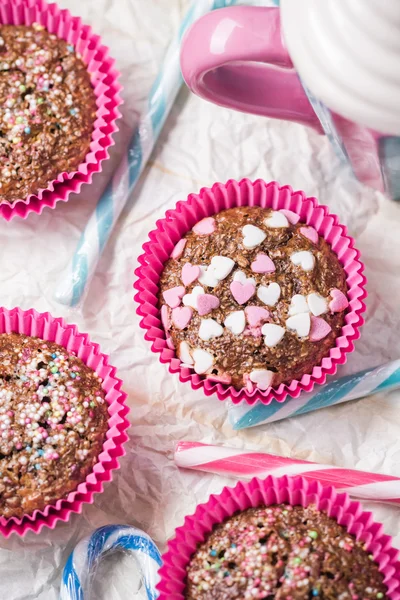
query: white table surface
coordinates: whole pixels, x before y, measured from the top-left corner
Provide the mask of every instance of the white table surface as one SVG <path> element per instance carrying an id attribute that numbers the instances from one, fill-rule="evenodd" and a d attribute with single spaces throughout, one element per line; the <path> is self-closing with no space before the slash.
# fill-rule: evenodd
<path id="1" fill-rule="evenodd" d="M 103 173 L 79 195 L 38 216 L 0 223 L 1 265 L 0 274 L 1 303 L 9 308 L 17 306 L 51 312 L 75 323 L 110 355 L 129 396 L 132 426 L 126 455 L 115 478 L 83 513 L 49 531 L 0 541 L 0 598 L 15 600 L 57 600 L 62 567 L 76 542 L 95 528 L 108 523 L 130 523 L 144 529 L 156 540 L 161 550 L 186 515 L 229 481 L 218 477 L 178 471 L 172 461 L 174 441 L 184 439 L 266 450 L 309 460 L 400 475 L 400 411 L 396 406 L 400 393 L 366 399 L 264 427 L 234 433 L 227 419 L 226 407 L 215 398 L 206 398 L 201 391 L 195 392 L 158 362 L 138 325 L 132 287 L 138 254 L 157 218 L 191 192 L 217 181 L 243 177 L 273 179 L 318 197 L 337 213 L 355 237 L 365 262 L 369 285 L 367 321 L 357 348 L 342 373 L 377 364 L 400 356 L 399 328 L 400 266 L 400 207 L 356 183 L 339 169 L 327 140 L 300 126 L 232 112 L 206 103 L 182 89 L 151 160 L 102 257 L 83 309 L 70 312 L 52 301 L 55 284 L 77 242 L 80 233 L 124 144 L 121 134 Z M 110 48 L 122 73 L 125 105 L 122 134 L 131 131 L 168 43 L 178 26 L 186 4 L 183 0 L 60 0 L 60 4 L 90 24 Z M 93 597 L 99 600 L 125 600 L 133 598 L 128 563 L 119 561 L 116 577 L 110 577 L 109 564 L 102 566 L 102 573 L 108 572 L 107 585 L 99 585 Z M 384 522 L 386 532 L 396 536 L 400 519 L 400 509 L 369 504 L 376 518 Z"/>

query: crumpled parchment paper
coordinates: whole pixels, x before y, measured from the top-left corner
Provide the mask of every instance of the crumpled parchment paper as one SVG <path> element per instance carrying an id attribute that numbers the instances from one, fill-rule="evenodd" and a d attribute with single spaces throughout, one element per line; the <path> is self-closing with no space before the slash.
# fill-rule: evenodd
<path id="1" fill-rule="evenodd" d="M 400 313 L 397 302 L 400 295 L 400 207 L 354 181 L 347 172 L 341 171 L 327 139 L 301 126 L 226 110 L 205 102 L 182 89 L 147 168 L 104 253 L 82 309 L 69 311 L 52 301 L 55 286 L 86 222 L 139 114 L 168 42 L 178 27 L 187 3 L 181 0 L 60 0 L 60 5 L 79 15 L 101 35 L 121 69 L 124 88 L 124 118 L 111 159 L 92 185 L 66 203 L 22 221 L 0 222 L 1 260 L 0 281 L 1 303 L 9 308 L 17 305 L 62 316 L 90 335 L 112 359 L 129 395 L 132 424 L 126 457 L 121 461 L 121 468 L 91 506 L 85 506 L 83 514 L 40 534 L 0 541 L 0 598 L 15 600 L 57 600 L 63 565 L 76 542 L 95 528 L 108 523 L 130 523 L 147 531 L 164 551 L 166 541 L 196 505 L 231 481 L 216 476 L 178 471 L 172 461 L 174 441 L 184 439 L 252 448 L 309 460 L 400 475 L 400 427 L 399 392 L 362 400 L 268 426 L 235 433 L 230 427 L 225 404 L 182 383 L 153 354 L 138 325 L 132 287 L 138 254 L 156 220 L 193 190 L 232 178 L 273 179 L 318 197 L 347 224 L 362 253 L 369 282 L 367 324 L 342 374 L 400 357 Z M 114 560 L 102 566 L 93 596 L 97 600 L 125 600 L 132 598 L 128 560 Z M 369 503 L 375 517 L 383 522 L 387 533 L 397 536 L 400 519 L 400 509 Z"/>

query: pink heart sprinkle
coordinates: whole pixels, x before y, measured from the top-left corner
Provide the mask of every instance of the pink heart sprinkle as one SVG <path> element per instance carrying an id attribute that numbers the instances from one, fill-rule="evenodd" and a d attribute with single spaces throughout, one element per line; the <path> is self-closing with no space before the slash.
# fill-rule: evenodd
<path id="1" fill-rule="evenodd" d="M 296 213 L 290 210 L 286 209 L 281 209 L 279 212 L 283 213 L 286 217 L 290 223 L 294 225 L 298 223 L 300 219 L 300 216 Z"/>
<path id="2" fill-rule="evenodd" d="M 172 339 L 170 335 L 168 334 L 166 339 L 167 345 L 171 350 L 175 350 L 175 347 Z"/>
<path id="3" fill-rule="evenodd" d="M 329 302 L 329 308 L 333 313 L 337 312 L 341 312 L 345 310 L 349 306 L 349 302 L 346 296 L 343 292 L 336 288 L 331 290 L 330 294 L 333 299 Z"/>
<path id="4" fill-rule="evenodd" d="M 249 393 L 252 393 L 254 390 L 254 385 L 249 376 L 246 372 L 243 376 L 243 379 L 244 385 Z"/>
<path id="5" fill-rule="evenodd" d="M 186 289 L 182 286 L 177 286 L 163 292 L 163 297 L 165 301 L 171 308 L 175 308 L 179 306 L 181 302 L 181 299 L 185 293 Z"/>
<path id="6" fill-rule="evenodd" d="M 193 228 L 193 230 L 196 234 L 201 235 L 208 235 L 212 234 L 215 230 L 216 229 L 215 220 L 213 217 L 208 217 L 198 222 Z"/>
<path id="7" fill-rule="evenodd" d="M 243 285 L 240 281 L 233 281 L 230 285 L 230 289 L 233 296 L 237 303 L 241 305 L 244 304 L 255 294 L 256 288 L 252 283 L 248 283 Z"/>
<path id="8" fill-rule="evenodd" d="M 252 262 L 251 266 L 251 270 L 256 273 L 270 273 L 275 271 L 275 266 L 273 262 L 270 257 L 262 253 L 256 255 L 256 260 Z"/>
<path id="9" fill-rule="evenodd" d="M 201 272 L 199 266 L 192 265 L 191 263 L 187 263 L 183 266 L 182 271 L 181 278 L 185 286 L 188 286 L 195 281 L 199 277 Z"/>
<path id="10" fill-rule="evenodd" d="M 247 320 L 248 324 L 252 327 L 256 327 L 262 323 L 262 322 L 267 320 L 271 316 L 268 310 L 262 307 L 256 306 L 249 306 L 245 308 L 245 313 Z"/>
<path id="11" fill-rule="evenodd" d="M 246 327 L 243 333 L 244 336 L 251 336 L 255 338 L 259 338 L 262 336 L 262 332 L 260 327 Z"/>
<path id="12" fill-rule="evenodd" d="M 178 241 L 178 242 L 175 246 L 171 254 L 171 258 L 175 259 L 175 260 L 179 259 L 182 255 L 187 242 L 187 240 L 186 239 L 182 239 Z"/>
<path id="13" fill-rule="evenodd" d="M 318 243 L 319 237 L 317 231 L 312 227 L 301 227 L 300 229 L 300 233 L 305 237 L 310 240 L 313 244 L 317 245 Z"/>
<path id="14" fill-rule="evenodd" d="M 230 384 L 232 379 L 230 375 L 226 373 L 220 376 L 211 374 L 212 375 L 207 375 L 207 379 L 209 379 L 209 380 L 217 383 Z"/>
<path id="15" fill-rule="evenodd" d="M 161 320 L 165 331 L 167 331 L 170 329 L 171 323 L 170 321 L 168 308 L 165 304 L 161 308 Z"/>
<path id="16" fill-rule="evenodd" d="M 210 294 L 201 294 L 197 296 L 197 301 L 198 315 L 203 316 L 209 313 L 214 309 L 219 307 L 220 303 L 219 299 L 215 296 Z"/>
<path id="17" fill-rule="evenodd" d="M 324 319 L 319 317 L 311 316 L 311 327 L 309 337 L 310 337 L 310 341 L 315 342 L 320 340 L 326 337 L 330 333 L 332 329 L 330 325 Z"/>
<path id="18" fill-rule="evenodd" d="M 192 317 L 193 312 L 190 307 L 177 307 L 172 310 L 172 321 L 175 326 L 179 329 L 184 329 L 189 323 Z"/>

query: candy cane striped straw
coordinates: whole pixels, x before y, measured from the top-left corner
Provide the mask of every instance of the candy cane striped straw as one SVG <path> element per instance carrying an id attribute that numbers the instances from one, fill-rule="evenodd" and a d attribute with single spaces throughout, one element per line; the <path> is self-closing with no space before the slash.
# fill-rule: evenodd
<path id="1" fill-rule="evenodd" d="M 211 10 L 235 4 L 236 0 L 193 0 L 176 36 L 168 48 L 163 64 L 150 92 L 146 108 L 122 160 L 113 177 L 100 198 L 81 236 L 71 261 L 61 279 L 54 297 L 59 303 L 70 306 L 76 306 L 80 301 L 95 271 L 97 264 L 116 223 L 148 160 L 182 83 L 179 57 L 180 43 L 185 30 L 198 18 Z"/>
<path id="2" fill-rule="evenodd" d="M 254 477 L 264 478 L 270 475 L 277 477 L 285 475 L 290 476 L 301 476 L 309 480 L 318 481 L 322 484 L 335 487 L 338 491 L 346 492 L 353 497 L 395 504 L 400 504 L 400 479 L 392 476 L 376 474 L 367 472 L 320 464 L 257 452 L 203 444 L 195 442 L 178 442 L 175 449 L 174 461 L 180 467 L 235 477 L 239 479 L 250 479 Z"/>
<path id="3" fill-rule="evenodd" d="M 366 370 L 328 382 L 323 387 L 319 387 L 311 393 L 304 393 L 295 399 L 290 399 L 282 403 L 273 400 L 268 406 L 258 402 L 251 406 L 235 405 L 231 403 L 228 408 L 230 421 L 236 431 L 237 430 L 274 422 L 283 419 L 297 416 L 326 407 L 383 392 L 387 392 L 395 389 L 400 388 L 400 360 L 396 360 L 375 368 Z"/>

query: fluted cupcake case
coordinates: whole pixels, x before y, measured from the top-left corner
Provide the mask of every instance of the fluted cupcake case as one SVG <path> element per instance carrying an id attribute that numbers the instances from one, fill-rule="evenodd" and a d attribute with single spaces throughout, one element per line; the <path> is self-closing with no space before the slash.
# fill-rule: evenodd
<path id="1" fill-rule="evenodd" d="M 230 398 L 235 404 L 243 401 L 252 404 L 258 400 L 268 405 L 274 399 L 281 403 L 289 396 L 297 398 L 302 391 L 311 392 L 315 384 L 325 384 L 327 374 L 336 374 L 337 366 L 346 362 L 347 356 L 354 348 L 354 341 L 360 336 L 359 329 L 364 322 L 362 314 L 366 309 L 362 299 L 366 296 L 365 287 L 366 280 L 363 274 L 363 266 L 359 259 L 359 253 L 354 247 L 354 241 L 347 233 L 346 227 L 340 224 L 337 216 L 329 213 L 328 207 L 319 204 L 315 198 L 306 196 L 303 191 L 293 191 L 290 186 L 281 186 L 275 182 L 266 183 L 262 180 L 252 181 L 244 179 L 239 182 L 230 179 L 226 184 L 217 183 L 211 188 L 202 188 L 199 194 L 190 194 L 186 201 L 180 201 L 173 210 L 167 211 L 165 218 L 158 221 L 155 228 L 149 235 L 150 240 L 143 245 L 144 252 L 139 258 L 140 267 L 135 272 L 137 279 L 133 287 L 138 291 L 135 298 L 139 305 L 137 312 L 142 318 L 140 325 L 145 331 L 145 339 L 151 342 L 153 351 L 160 354 L 160 362 L 169 363 L 170 372 L 179 374 L 181 382 L 189 381 L 194 389 L 203 388 L 206 395 L 216 394 L 221 401 Z M 165 264 L 179 240 L 198 222 L 223 210 L 238 206 L 259 206 L 264 208 L 285 209 L 294 212 L 300 216 L 301 221 L 313 227 L 326 240 L 337 255 L 346 275 L 348 290 L 349 307 L 345 316 L 345 324 L 334 346 L 319 365 L 315 365 L 311 373 L 303 375 L 301 379 L 263 391 L 256 389 L 250 392 L 246 389 L 236 390 L 233 386 L 213 381 L 197 374 L 181 364 L 167 338 L 163 327 L 158 303 L 159 281 Z"/>
<path id="2" fill-rule="evenodd" d="M 388 595 L 391 600 L 400 600 L 400 568 L 398 560 L 398 552 L 392 545 L 391 537 L 384 534 L 382 525 L 374 521 L 371 513 L 363 511 L 361 503 L 351 501 L 347 494 L 338 494 L 333 487 L 324 487 L 317 482 L 310 482 L 300 477 L 291 478 L 287 477 L 275 478 L 271 476 L 263 480 L 255 478 L 247 483 L 240 482 L 233 488 L 225 487 L 220 495 L 212 495 L 208 502 L 198 506 L 194 514 L 185 518 L 184 524 L 176 529 L 174 538 L 169 541 L 167 550 L 163 557 L 163 565 L 160 571 L 161 580 L 157 587 L 160 593 L 159 600 L 185 600 L 186 569 L 193 554 L 199 545 L 203 542 L 216 525 L 238 512 L 254 507 L 284 503 L 294 506 L 299 505 L 305 507 L 312 504 L 319 510 L 324 511 L 333 518 L 358 540 L 364 541 L 367 552 L 371 553 L 381 572 L 388 590 Z"/>
<path id="3" fill-rule="evenodd" d="M 54 318 L 48 313 L 39 313 L 32 309 L 26 311 L 16 308 L 9 310 L 0 307 L 0 333 L 9 333 L 14 332 L 40 338 L 44 340 L 54 342 L 66 348 L 70 353 L 74 353 L 101 377 L 109 414 L 108 429 L 102 451 L 92 471 L 82 483 L 64 499 L 58 500 L 55 504 L 47 506 L 43 511 L 36 510 L 30 515 L 25 515 L 21 518 L 12 517 L 8 519 L 0 516 L 0 534 L 7 537 L 12 533 L 23 535 L 30 530 L 38 534 L 43 527 L 54 528 L 58 521 L 67 521 L 72 513 L 80 513 L 84 503 L 93 503 L 94 494 L 102 492 L 104 483 L 112 479 L 112 471 L 119 468 L 119 458 L 125 454 L 123 446 L 128 438 L 126 431 L 130 425 L 126 417 L 129 411 L 126 402 L 126 394 L 121 390 L 122 382 L 116 376 L 116 369 L 109 364 L 108 356 L 101 353 L 98 345 L 90 341 L 88 335 L 78 332 L 76 326 L 67 324 L 60 318 Z"/>
<path id="4" fill-rule="evenodd" d="M 17 215 L 25 219 L 31 211 L 40 214 L 45 207 L 54 208 L 58 201 L 67 201 L 72 192 L 78 193 L 83 184 L 91 183 L 93 174 L 101 171 L 101 162 L 109 156 L 109 149 L 114 143 L 112 137 L 117 130 L 116 120 L 120 117 L 119 107 L 122 101 L 120 95 L 119 73 L 114 69 L 114 60 L 108 56 L 108 48 L 102 44 L 99 36 L 93 33 L 91 27 L 83 24 L 80 18 L 72 16 L 68 10 L 62 10 L 55 4 L 48 4 L 43 0 L 0 0 L 0 24 L 29 25 L 36 23 L 42 25 L 51 33 L 73 45 L 87 67 L 96 98 L 97 109 L 89 152 L 74 172 L 61 173 L 43 189 L 39 189 L 36 194 L 31 194 L 10 204 L 6 202 L 0 204 L 0 215 L 8 221 Z"/>

